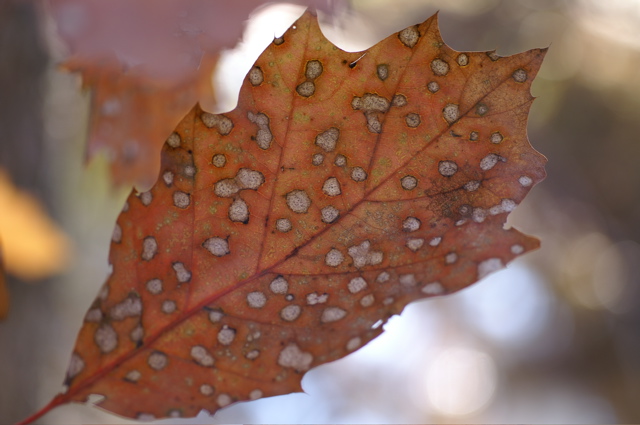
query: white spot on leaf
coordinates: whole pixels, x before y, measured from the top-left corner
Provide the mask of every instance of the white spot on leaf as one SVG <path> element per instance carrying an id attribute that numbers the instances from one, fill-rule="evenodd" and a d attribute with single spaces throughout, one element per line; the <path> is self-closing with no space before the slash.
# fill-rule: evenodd
<path id="1" fill-rule="evenodd" d="M 337 250 L 338 249 L 333 248 L 326 254 L 325 258 L 325 262 L 328 266 L 332 267 L 336 267 L 340 265 L 344 260 L 344 256 L 341 251 Z"/>
<path id="2" fill-rule="evenodd" d="M 280 353 L 278 359 L 278 364 L 283 367 L 287 367 L 292 368 L 298 371 L 305 371 L 309 369 L 313 360 L 313 356 L 307 352 L 303 352 L 296 343 L 291 343 L 284 348 Z"/>
<path id="3" fill-rule="evenodd" d="M 206 249 L 212 254 L 217 257 L 221 257 L 229 254 L 230 252 L 229 245 L 227 240 L 219 237 L 213 237 L 208 239 L 203 242 L 202 246 Z"/>
<path id="4" fill-rule="evenodd" d="M 340 320 L 346 316 L 347 312 L 341 308 L 335 307 L 327 307 L 323 312 L 321 316 L 321 322 L 326 323 L 334 322 Z"/>

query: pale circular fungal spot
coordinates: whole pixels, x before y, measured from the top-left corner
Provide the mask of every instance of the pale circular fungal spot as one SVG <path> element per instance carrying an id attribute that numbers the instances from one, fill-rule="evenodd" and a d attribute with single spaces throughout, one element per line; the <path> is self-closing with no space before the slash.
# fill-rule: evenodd
<path id="1" fill-rule="evenodd" d="M 226 239 L 218 237 L 213 237 L 208 239 L 203 242 L 202 246 L 215 256 L 220 257 L 230 254 L 230 251 L 228 242 Z"/>
<path id="2" fill-rule="evenodd" d="M 260 172 L 246 168 L 241 168 L 238 172 L 235 178 L 237 182 L 241 189 L 257 190 L 265 181 L 264 175 Z"/>
<path id="3" fill-rule="evenodd" d="M 166 142 L 169 146 L 173 148 L 177 148 L 180 146 L 181 142 L 181 138 L 179 134 L 175 132 L 174 132 L 167 138 Z"/>
<path id="4" fill-rule="evenodd" d="M 361 182 L 367 179 L 368 176 L 366 172 L 363 168 L 359 167 L 354 167 L 351 172 L 351 179 L 357 182 Z"/>
<path id="5" fill-rule="evenodd" d="M 379 283 L 384 283 L 390 280 L 390 275 L 388 272 L 384 271 L 377 276 L 376 281 Z"/>
<path id="6" fill-rule="evenodd" d="M 273 44 L 278 45 L 280 45 L 284 43 L 284 39 L 282 35 L 281 37 L 275 37 L 273 41 Z"/>
<path id="7" fill-rule="evenodd" d="M 493 168 L 500 160 L 500 156 L 499 156 L 495 154 L 490 154 L 486 156 L 480 161 L 480 167 L 483 171 L 487 171 Z"/>
<path id="8" fill-rule="evenodd" d="M 325 194 L 329 196 L 336 196 L 341 194 L 341 187 L 339 181 L 334 177 L 329 177 L 324 183 L 322 189 Z"/>
<path id="9" fill-rule="evenodd" d="M 221 321 L 224 315 L 221 310 L 211 310 L 208 315 L 209 320 L 213 323 L 217 323 Z"/>
<path id="10" fill-rule="evenodd" d="M 432 70 L 435 75 L 440 76 L 446 76 L 449 71 L 449 64 L 441 59 L 437 58 L 433 60 L 432 61 L 430 65 Z"/>
<path id="11" fill-rule="evenodd" d="M 232 403 L 232 399 L 229 395 L 222 393 L 224 394 L 219 394 L 217 398 L 216 399 L 217 404 L 221 407 L 225 407 Z"/>
<path id="12" fill-rule="evenodd" d="M 142 376 L 141 372 L 137 370 L 131 370 L 125 375 L 124 379 L 127 381 L 135 383 L 135 382 L 139 381 L 139 380 Z"/>
<path id="13" fill-rule="evenodd" d="M 226 156 L 223 154 L 215 154 L 212 158 L 212 163 L 215 167 L 220 168 L 224 167 L 226 164 Z"/>
<path id="14" fill-rule="evenodd" d="M 524 187 L 528 187 L 532 185 L 533 181 L 530 177 L 526 176 L 520 176 L 518 180 L 519 184 Z"/>
<path id="15" fill-rule="evenodd" d="M 515 244 L 510 247 L 510 249 L 511 253 L 515 255 L 519 255 L 523 253 L 524 252 L 524 248 L 523 246 L 518 244 Z"/>
<path id="16" fill-rule="evenodd" d="M 479 133 L 476 131 L 472 131 L 469 136 L 469 140 L 472 141 L 477 141 L 479 138 Z"/>
<path id="17" fill-rule="evenodd" d="M 313 305 L 325 303 L 328 299 L 329 295 L 325 293 L 321 295 L 320 295 L 316 292 L 312 292 L 314 293 L 307 294 L 306 299 L 308 305 Z"/>
<path id="18" fill-rule="evenodd" d="M 290 302 L 294 300 L 294 295 L 292 294 L 288 294 L 285 296 L 285 300 Z"/>
<path id="19" fill-rule="evenodd" d="M 196 174 L 196 170 L 194 166 L 190 165 L 186 165 L 184 169 L 184 175 L 188 177 L 192 177 Z"/>
<path id="20" fill-rule="evenodd" d="M 297 189 L 286 194 L 286 202 L 288 207 L 294 212 L 300 214 L 307 213 L 309 208 L 311 204 L 311 200 L 305 191 Z"/>
<path id="21" fill-rule="evenodd" d="M 487 105 L 480 103 L 476 105 L 476 114 L 480 116 L 484 116 L 489 110 L 489 108 Z"/>
<path id="22" fill-rule="evenodd" d="M 365 295 L 360 301 L 360 305 L 363 307 L 369 307 L 374 304 L 375 300 L 375 298 L 373 294 L 367 294 L 369 295 Z"/>
<path id="23" fill-rule="evenodd" d="M 440 295 L 444 293 L 444 288 L 441 283 L 437 282 L 430 282 L 432 283 L 427 283 L 420 291 L 428 295 Z"/>
<path id="24" fill-rule="evenodd" d="M 309 97 L 313 95 L 315 91 L 315 84 L 310 81 L 306 81 L 297 86 L 296 91 L 300 96 L 305 97 Z"/>
<path id="25" fill-rule="evenodd" d="M 215 364 L 215 360 L 204 346 L 200 345 L 196 345 L 191 348 L 190 354 L 193 360 L 198 364 L 205 367 L 211 367 Z"/>
<path id="26" fill-rule="evenodd" d="M 231 344 L 235 338 L 236 334 L 236 330 L 229 327 L 225 325 L 218 333 L 217 335 L 217 339 L 220 344 L 227 346 Z"/>
<path id="27" fill-rule="evenodd" d="M 481 182 L 476 180 L 473 180 L 468 182 L 462 187 L 466 190 L 470 192 L 476 191 L 480 186 L 481 184 Z"/>
<path id="28" fill-rule="evenodd" d="M 262 71 L 260 67 L 256 66 L 255 66 L 249 71 L 248 78 L 250 82 L 253 86 L 257 86 L 261 84 L 264 80 L 264 76 Z"/>
<path id="29" fill-rule="evenodd" d="M 158 246 L 157 242 L 155 238 L 151 236 L 146 236 L 143 241 L 143 247 L 141 257 L 144 261 L 149 261 L 157 254 L 158 250 Z"/>
<path id="30" fill-rule="evenodd" d="M 410 238 L 406 243 L 407 248 L 414 252 L 418 251 L 424 244 L 425 240 L 422 238 Z"/>
<path id="31" fill-rule="evenodd" d="M 309 369 L 313 360 L 313 356 L 307 352 L 303 352 L 295 343 L 291 343 L 284 348 L 279 354 L 278 359 L 278 364 L 283 367 L 288 367 L 300 371 L 305 371 Z"/>
<path id="32" fill-rule="evenodd" d="M 227 117 L 223 115 L 218 115 L 205 112 L 201 114 L 201 119 L 205 125 L 209 128 L 216 127 L 220 135 L 227 135 L 230 133 L 234 126 L 231 120 Z"/>
<path id="33" fill-rule="evenodd" d="M 317 153 L 313 155 L 312 160 L 312 164 L 316 166 L 317 166 L 321 165 L 324 161 L 324 155 L 320 153 Z"/>
<path id="34" fill-rule="evenodd" d="M 214 389 L 211 385 L 207 384 L 202 384 L 199 389 L 200 393 L 205 396 L 212 396 L 215 390 Z"/>
<path id="35" fill-rule="evenodd" d="M 517 69 L 517 70 L 513 72 L 512 77 L 516 82 L 521 83 L 525 82 L 526 81 L 528 77 L 527 72 L 522 69 Z"/>
<path id="36" fill-rule="evenodd" d="M 407 28 L 406 28 L 398 33 L 398 37 L 403 44 L 409 48 L 413 48 L 417 43 L 420 37 L 420 34 L 417 26 L 412 26 Z"/>
<path id="37" fill-rule="evenodd" d="M 282 276 L 278 276 L 270 283 L 269 287 L 271 291 L 275 294 L 286 294 L 288 290 L 288 281 Z"/>
<path id="38" fill-rule="evenodd" d="M 255 291 L 247 294 L 247 297 L 246 297 L 248 305 L 252 308 L 263 308 L 267 301 L 265 294 L 259 291 Z"/>
<path id="39" fill-rule="evenodd" d="M 411 113 L 407 115 L 406 114 L 405 121 L 407 126 L 411 128 L 416 128 L 420 125 L 421 121 L 420 115 L 415 113 Z"/>
<path id="40" fill-rule="evenodd" d="M 464 53 L 460 53 L 462 54 L 459 54 L 456 60 L 459 66 L 467 66 L 469 63 L 469 56 Z"/>
<path id="41" fill-rule="evenodd" d="M 442 237 L 435 237 L 431 239 L 429 243 L 430 246 L 434 247 L 438 246 L 441 242 L 442 241 Z"/>
<path id="42" fill-rule="evenodd" d="M 339 210 L 333 206 L 330 205 L 321 209 L 321 218 L 323 222 L 329 224 L 335 222 L 338 218 L 340 214 Z"/>
<path id="43" fill-rule="evenodd" d="M 353 294 L 357 293 L 363 290 L 367 287 L 367 282 L 361 277 L 356 277 L 352 279 L 351 279 L 347 286 L 348 286 L 348 290 Z"/>
<path id="44" fill-rule="evenodd" d="M 67 379 L 71 379 L 80 374 L 85 367 L 85 363 L 81 357 L 76 353 L 74 352 L 71 357 L 67 371 Z"/>
<path id="45" fill-rule="evenodd" d="M 174 174 L 170 171 L 165 171 L 162 177 L 165 184 L 168 187 L 172 185 L 174 177 Z"/>
<path id="46" fill-rule="evenodd" d="M 369 261 L 371 265 L 377 265 L 383 262 L 383 253 L 378 251 L 375 251 L 369 254 Z"/>
<path id="47" fill-rule="evenodd" d="M 392 103 L 391 101 L 392 106 L 399 107 L 403 107 L 407 105 L 408 103 L 406 96 L 402 94 L 395 94 L 392 99 Z"/>
<path id="48" fill-rule="evenodd" d="M 438 166 L 438 170 L 441 175 L 446 177 L 450 177 L 454 175 L 458 170 L 458 167 L 456 163 L 452 161 L 447 160 L 445 161 L 440 161 Z"/>
<path id="49" fill-rule="evenodd" d="M 503 137 L 501 133 L 499 132 L 495 132 L 491 134 L 490 139 L 491 143 L 498 144 L 502 142 L 503 141 Z"/>
<path id="50" fill-rule="evenodd" d="M 477 223 L 483 223 L 487 216 L 487 211 L 482 208 L 474 208 L 472 214 L 472 220 Z"/>
<path id="51" fill-rule="evenodd" d="M 500 258 L 490 258 L 483 261 L 478 265 L 478 279 L 481 279 L 490 274 L 503 268 L 504 266 Z"/>
<path id="52" fill-rule="evenodd" d="M 334 163 L 336 166 L 343 167 L 347 165 L 347 160 L 345 156 L 341 154 L 337 154 L 335 158 Z"/>
<path id="53" fill-rule="evenodd" d="M 387 297 L 382 301 L 383 305 L 387 306 L 393 303 L 394 302 L 394 298 L 392 297 Z"/>
<path id="54" fill-rule="evenodd" d="M 353 337 L 347 342 L 346 347 L 347 351 L 351 352 L 357 349 L 361 346 L 362 342 L 360 337 Z"/>
<path id="55" fill-rule="evenodd" d="M 142 312 L 142 303 L 140 297 L 136 295 L 130 295 L 121 302 L 113 306 L 110 310 L 109 315 L 112 320 L 117 321 L 123 320 L 128 317 L 132 317 L 139 316 Z"/>
<path id="56" fill-rule="evenodd" d="M 161 280 L 156 278 L 155 278 L 146 282 L 146 290 L 152 294 L 156 295 L 160 294 L 163 290 L 163 284 Z"/>
<path id="57" fill-rule="evenodd" d="M 253 360 L 259 357 L 260 353 L 260 351 L 256 349 L 250 351 L 245 354 L 245 358 L 250 359 L 248 360 Z"/>
<path id="58" fill-rule="evenodd" d="M 517 206 L 516 202 L 511 199 L 502 199 L 501 203 L 501 207 L 504 212 L 512 212 Z"/>
<path id="59" fill-rule="evenodd" d="M 285 307 L 280 311 L 280 316 L 283 320 L 291 322 L 297 319 L 300 315 L 302 310 L 300 306 L 298 305 L 289 305 Z"/>
<path id="60" fill-rule="evenodd" d="M 326 254 L 325 258 L 325 262 L 328 266 L 332 267 L 336 267 L 340 265 L 344 260 L 345 258 L 341 251 L 337 250 L 338 249 L 333 248 Z"/>
<path id="61" fill-rule="evenodd" d="M 152 369 L 157 370 L 161 370 L 165 368 L 168 364 L 168 357 L 163 353 L 159 351 L 153 351 L 147 359 L 147 363 Z"/>
<path id="62" fill-rule="evenodd" d="M 263 393 L 262 391 L 258 389 L 253 389 L 249 394 L 249 399 L 251 400 L 255 400 L 259 399 L 263 397 Z"/>
<path id="63" fill-rule="evenodd" d="M 419 230 L 421 226 L 421 221 L 415 217 L 411 216 L 409 216 L 403 221 L 402 226 L 403 231 L 408 232 L 413 232 Z"/>
<path id="64" fill-rule="evenodd" d="M 403 189 L 408 190 L 412 190 L 416 188 L 417 186 L 418 180 L 414 177 L 410 175 L 408 175 L 401 178 L 401 185 Z"/>
<path id="65" fill-rule="evenodd" d="M 144 192 L 139 195 L 140 197 L 141 202 L 144 206 L 148 206 L 151 202 L 153 198 L 153 196 L 150 191 L 145 191 L 147 192 Z"/>
<path id="66" fill-rule="evenodd" d="M 137 325 L 130 333 L 130 339 L 134 342 L 138 343 L 138 342 L 142 341 L 142 340 L 144 336 L 144 329 L 141 325 Z"/>
<path id="67" fill-rule="evenodd" d="M 412 287 L 417 285 L 417 282 L 414 274 L 404 274 L 399 276 L 399 282 L 400 284 L 408 287 Z"/>
<path id="68" fill-rule="evenodd" d="M 455 263 L 458 259 L 458 255 L 454 252 L 449 252 L 445 257 L 445 263 L 449 265 Z"/>
<path id="69" fill-rule="evenodd" d="M 308 79 L 312 79 L 313 80 L 317 78 L 321 75 L 323 71 L 323 67 L 321 62 L 317 60 L 312 60 L 307 62 L 306 67 L 305 75 Z"/>
<path id="70" fill-rule="evenodd" d="M 387 64 L 379 64 L 376 69 L 377 75 L 379 79 L 383 81 L 387 79 L 389 74 L 389 68 Z"/>
<path id="71" fill-rule="evenodd" d="M 190 204 L 190 195 L 187 193 L 181 191 L 177 191 L 173 193 L 173 202 L 175 206 L 182 209 L 186 209 Z"/>
<path id="72" fill-rule="evenodd" d="M 427 84 L 427 88 L 429 92 L 434 93 L 438 92 L 440 89 L 440 87 L 438 83 L 434 81 L 432 81 Z"/>
<path id="73" fill-rule="evenodd" d="M 112 235 L 112 242 L 116 243 L 120 243 L 122 239 L 122 231 L 120 226 L 116 223 L 113 230 Z"/>
<path id="74" fill-rule="evenodd" d="M 315 144 L 321 148 L 326 152 L 331 152 L 335 150 L 340 133 L 339 129 L 335 127 L 332 127 L 327 130 L 318 134 L 315 139 Z"/>
<path id="75" fill-rule="evenodd" d="M 469 216 L 472 214 L 473 208 L 471 205 L 467 204 L 462 204 L 458 209 L 458 213 L 462 216 L 468 217 Z"/>
<path id="76" fill-rule="evenodd" d="M 493 61 L 496 61 L 500 59 L 501 57 L 494 51 L 493 51 L 486 52 L 487 56 Z"/>
<path id="77" fill-rule="evenodd" d="M 98 323 L 102 320 L 103 316 L 103 315 L 102 311 L 98 308 L 93 308 L 88 311 L 85 316 L 84 321 L 87 322 L 91 322 Z"/>
<path id="78" fill-rule="evenodd" d="M 214 193 L 218 196 L 224 198 L 232 197 L 233 196 L 240 191 L 240 187 L 234 179 L 224 179 L 215 183 L 214 188 Z"/>
<path id="79" fill-rule="evenodd" d="M 347 312 L 339 307 L 328 307 L 323 310 L 321 317 L 321 322 L 326 323 L 334 322 L 340 320 L 346 316 Z"/>
<path id="80" fill-rule="evenodd" d="M 175 301 L 170 300 L 166 300 L 162 302 L 161 308 L 162 312 L 166 314 L 170 314 L 176 311 L 177 306 L 176 305 Z"/>
<path id="81" fill-rule="evenodd" d="M 465 218 L 463 219 L 461 219 L 455 222 L 455 226 L 459 226 L 457 227 L 464 225 L 467 221 L 467 219 Z"/>
<path id="82" fill-rule="evenodd" d="M 177 263 L 173 263 L 172 268 L 173 268 L 176 275 L 178 282 L 183 283 L 189 282 L 191 278 L 191 272 L 187 270 L 183 263 L 179 262 L 175 262 Z"/>
<path id="83" fill-rule="evenodd" d="M 246 224 L 249 222 L 249 209 L 247 204 L 242 198 L 236 198 L 229 207 L 228 214 L 229 219 L 233 222 L 238 222 Z"/>
<path id="84" fill-rule="evenodd" d="M 456 104 L 447 104 L 443 109 L 443 116 L 447 123 L 451 124 L 458 120 L 459 118 L 459 106 Z"/>
<path id="85" fill-rule="evenodd" d="M 283 218 L 281 218 L 276 220 L 276 229 L 281 232 L 284 233 L 288 232 L 292 229 L 292 225 L 289 219 Z"/>

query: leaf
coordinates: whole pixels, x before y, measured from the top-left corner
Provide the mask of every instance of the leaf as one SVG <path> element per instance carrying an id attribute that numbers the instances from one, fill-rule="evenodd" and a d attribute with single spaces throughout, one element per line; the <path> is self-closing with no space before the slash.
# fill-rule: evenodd
<path id="1" fill-rule="evenodd" d="M 68 391 L 56 397 L 43 411 L 68 401 L 85 402 L 92 393 L 102 396 L 98 406 L 123 416 L 139 418 L 193 416 L 203 409 L 213 412 L 233 402 L 299 391 L 301 377 L 309 368 L 343 357 L 382 333 L 381 324 L 413 300 L 454 292 L 499 269 L 516 256 L 538 247 L 538 240 L 503 227 L 507 216 L 544 175 L 544 158 L 530 147 L 526 134 L 527 113 L 533 99 L 528 91 L 546 50 L 539 49 L 505 58 L 490 52 L 456 52 L 442 42 L 435 17 L 404 30 L 357 54 L 341 51 L 322 36 L 315 18 L 308 12 L 263 52 L 244 82 L 236 110 L 217 116 L 195 107 L 178 126 L 163 148 L 160 178 L 151 191 L 131 194 L 114 229 L 110 258 L 113 271 L 86 315 L 67 373 Z"/>
<path id="2" fill-rule="evenodd" d="M 71 55 L 64 62 L 64 69 L 82 74 L 84 88 L 92 88 L 92 93 L 87 155 L 88 159 L 104 151 L 111 166 L 112 178 L 117 185 L 136 181 L 149 188 L 157 174 L 159 148 L 175 126 L 197 101 L 211 108 L 215 106 L 211 77 L 220 50 L 234 46 L 240 38 L 244 22 L 255 8 L 265 4 L 265 0 L 243 0 L 230 3 L 204 0 L 148 0 L 131 2 L 127 0 L 58 0 L 50 2 L 49 7 L 57 26 L 58 33 L 68 46 Z M 290 0 L 287 2 L 320 7 L 324 10 L 336 8 L 341 2 L 331 5 L 327 0 Z"/>

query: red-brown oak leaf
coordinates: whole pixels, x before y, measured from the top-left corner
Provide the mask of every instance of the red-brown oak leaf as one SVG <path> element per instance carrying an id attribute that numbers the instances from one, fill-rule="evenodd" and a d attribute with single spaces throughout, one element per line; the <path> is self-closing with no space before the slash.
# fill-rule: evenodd
<path id="1" fill-rule="evenodd" d="M 365 52 L 345 53 L 323 38 L 314 16 L 307 12 L 280 38 L 275 39 L 245 77 L 236 110 L 216 116 L 195 107 L 179 125 L 163 147 L 160 177 L 151 191 L 131 194 L 114 230 L 110 256 L 113 271 L 85 317 L 67 374 L 68 389 L 45 409 L 70 401 L 84 402 L 91 393 L 103 396 L 100 407 L 131 418 L 190 417 L 205 409 L 211 413 L 233 402 L 299 391 L 302 374 L 312 367 L 346 356 L 383 332 L 382 323 L 415 300 L 454 292 L 499 269 L 515 257 L 538 247 L 538 240 L 503 227 L 507 216 L 544 175 L 544 157 L 532 149 L 526 137 L 527 114 L 533 99 L 529 89 L 546 51 L 538 49 L 505 58 L 490 52 L 456 52 L 443 43 L 434 17 L 386 38 Z"/>

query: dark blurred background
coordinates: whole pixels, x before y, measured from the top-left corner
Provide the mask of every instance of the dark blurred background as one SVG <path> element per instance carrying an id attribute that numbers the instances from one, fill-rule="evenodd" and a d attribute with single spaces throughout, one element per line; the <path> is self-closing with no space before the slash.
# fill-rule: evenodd
<path id="1" fill-rule="evenodd" d="M 510 216 L 509 224 L 542 240 L 542 248 L 468 289 L 446 298 L 415 303 L 388 323 L 382 336 L 346 359 L 310 371 L 302 382 L 306 392 L 231 406 L 211 418 L 204 416 L 183 423 L 367 423 L 640 423 L 640 107 L 640 0 L 430 0 L 351 0 L 347 14 L 324 18 L 323 28 L 330 39 L 346 50 L 362 50 L 395 31 L 422 21 L 437 11 L 444 40 L 456 50 L 493 50 L 504 56 L 537 47 L 551 47 L 532 90 L 535 97 L 528 128 L 532 145 L 549 158 L 548 176 Z M 0 6 L 0 166 L 20 189 L 33 194 L 74 247 L 64 273 L 29 283 L 12 272 L 7 281 L 11 296 L 11 313 L 0 325 L 0 421 L 13 422 L 34 412 L 60 390 L 70 351 L 83 316 L 107 273 L 107 249 L 113 223 L 129 189 L 110 186 L 105 159 L 99 157 L 84 168 L 83 159 L 89 101 L 76 76 L 60 72 L 57 65 L 65 54 L 65 46 L 56 38 L 54 25 L 37 2 L 5 1 Z M 296 6 L 270 6 L 253 17 L 237 50 L 224 53 L 214 80 L 220 99 L 220 111 L 234 107 L 241 78 L 274 34 L 282 33 L 303 10 Z M 63 406 L 43 418 L 42 424 L 130 423 L 87 406 Z M 0 209 L 0 223 L 7 212 Z"/>

